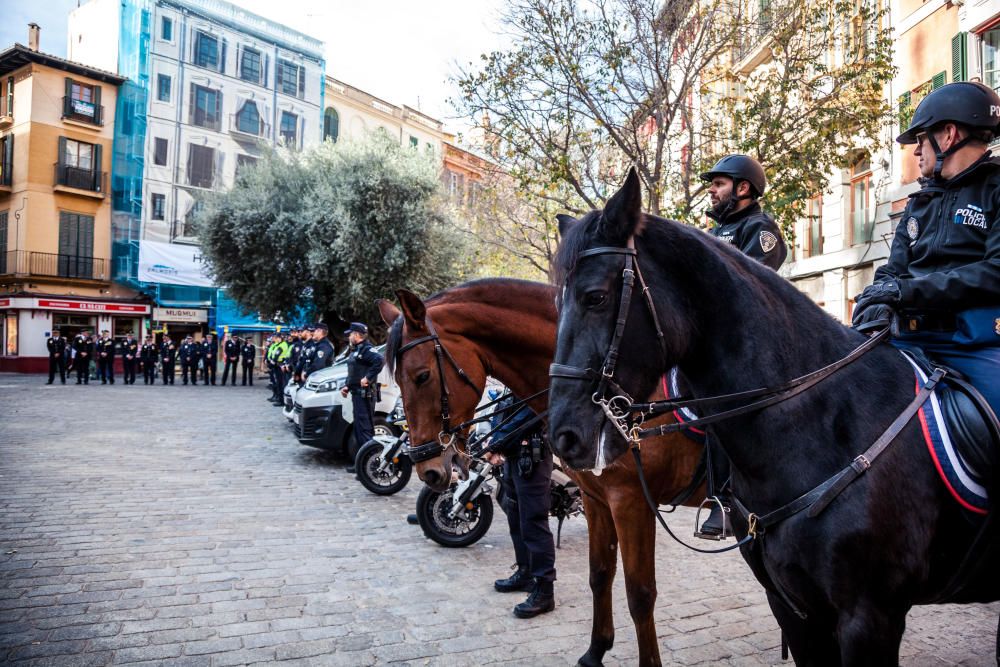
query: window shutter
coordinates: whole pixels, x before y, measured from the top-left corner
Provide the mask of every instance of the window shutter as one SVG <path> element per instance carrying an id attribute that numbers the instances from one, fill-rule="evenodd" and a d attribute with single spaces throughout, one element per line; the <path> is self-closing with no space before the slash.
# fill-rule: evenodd
<path id="1" fill-rule="evenodd" d="M 65 81 L 65 95 L 68 99 L 72 97 L 72 89 L 73 79 L 66 77 L 64 81 Z"/>
<path id="2" fill-rule="evenodd" d="M 967 32 L 958 32 L 952 39 L 951 45 L 952 57 L 952 82 L 967 80 Z"/>
<path id="3" fill-rule="evenodd" d="M 224 183 L 223 175 L 224 161 L 225 156 L 222 150 L 213 150 L 214 166 L 213 164 L 212 185 L 215 186 Z"/>
<path id="4" fill-rule="evenodd" d="M 281 89 L 283 82 L 284 69 L 282 65 L 282 61 L 277 60 L 275 70 L 275 88 L 279 90 Z"/>
<path id="5" fill-rule="evenodd" d="M 60 172 L 61 172 L 66 163 L 65 157 L 66 155 L 66 147 L 67 137 L 59 137 L 58 142 L 58 159 L 57 161 L 60 167 Z"/>
<path id="6" fill-rule="evenodd" d="M 224 37 L 221 41 L 221 52 L 219 62 L 219 70 L 221 73 L 225 73 L 225 67 L 227 48 L 227 41 Z"/>
<path id="7" fill-rule="evenodd" d="M 102 87 L 97 85 L 94 86 L 93 100 L 95 108 L 94 122 L 103 126 L 103 111 L 101 105 L 101 93 Z"/>
<path id="8" fill-rule="evenodd" d="M 189 124 L 194 124 L 197 104 L 196 93 L 196 84 L 192 83 L 190 84 L 189 105 Z"/>
<path id="9" fill-rule="evenodd" d="M 939 88 L 943 86 L 947 83 L 947 73 L 945 70 L 934 75 L 932 82 L 932 90 Z"/>
<path id="10" fill-rule="evenodd" d="M 216 92 L 215 97 L 215 130 L 219 131 L 221 127 L 222 117 L 221 113 L 222 109 L 222 94 L 221 90 Z"/>
<path id="11" fill-rule="evenodd" d="M 900 131 L 904 131 L 909 125 L 910 118 L 912 117 L 911 100 L 911 92 L 909 90 L 898 97 L 898 119 Z"/>
<path id="12" fill-rule="evenodd" d="M 236 47 L 235 54 L 235 78 L 242 78 L 243 63 L 241 57 L 241 45 L 238 43 Z"/>
<path id="13" fill-rule="evenodd" d="M 79 215 L 79 220 L 78 243 L 79 255 L 86 258 L 93 258 L 94 221 L 94 217 L 90 216 Z"/>
<path id="14" fill-rule="evenodd" d="M 306 71 L 304 66 L 300 66 L 298 69 L 298 98 L 304 98 L 305 85 L 305 81 Z"/>
<path id="15" fill-rule="evenodd" d="M 99 192 L 103 191 L 102 170 L 102 152 L 103 146 L 97 143 L 94 147 L 93 161 L 94 187 L 95 191 Z"/>
<path id="16" fill-rule="evenodd" d="M 4 146 L 3 165 L 0 171 L 0 183 L 7 185 L 12 185 L 13 155 L 13 147 L 15 136 L 12 132 L 4 138 Z"/>
<path id="17" fill-rule="evenodd" d="M 266 88 L 268 84 L 269 64 L 269 55 L 265 54 L 263 60 L 263 86 Z"/>
<path id="18" fill-rule="evenodd" d="M 187 175 L 187 183 L 192 185 L 194 178 L 193 180 L 194 173 L 193 175 L 194 149 L 194 145 L 189 144 L 189 153 L 187 159 L 186 167 Z"/>

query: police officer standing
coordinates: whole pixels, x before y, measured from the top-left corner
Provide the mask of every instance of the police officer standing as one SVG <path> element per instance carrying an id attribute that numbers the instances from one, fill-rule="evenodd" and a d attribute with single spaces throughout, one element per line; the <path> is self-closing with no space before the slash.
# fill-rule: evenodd
<path id="1" fill-rule="evenodd" d="M 59 329 L 53 329 L 52 334 L 46 342 L 49 359 L 49 376 L 46 384 L 50 385 L 53 384 L 56 370 L 58 369 L 62 385 L 66 383 L 66 369 L 65 362 L 66 340 L 61 337 L 61 333 Z"/>
<path id="2" fill-rule="evenodd" d="M 216 385 L 216 368 L 218 352 L 218 344 L 212 333 L 208 333 L 201 344 L 201 352 L 203 365 L 202 374 L 203 384 L 208 385 Z"/>
<path id="3" fill-rule="evenodd" d="M 353 430 L 356 444 L 359 448 L 374 437 L 374 406 L 377 401 L 378 391 L 378 376 L 384 364 L 384 358 L 375 351 L 368 338 L 368 329 L 365 324 L 353 321 L 345 332 L 352 348 L 347 360 L 348 374 L 346 385 L 341 390 L 343 396 L 351 395 L 353 411 Z M 324 338 L 317 342 L 313 367 L 326 356 L 320 354 L 328 350 L 332 358 L 332 345 Z M 348 472 L 353 472 L 353 465 L 348 467 Z M 323 342 L 330 347 L 323 347 Z"/>
<path id="4" fill-rule="evenodd" d="M 75 352 L 73 363 L 74 369 L 76 370 L 77 380 L 76 384 L 89 384 L 90 365 L 91 359 L 94 353 L 94 343 L 90 336 L 90 330 L 83 330 L 80 334 L 75 337 L 73 343 L 73 348 Z"/>
<path id="5" fill-rule="evenodd" d="M 887 264 L 876 270 L 874 283 L 856 297 L 852 324 L 861 331 L 884 327 L 897 314 L 901 324 L 893 342 L 898 348 L 915 347 L 924 350 L 931 358 L 959 371 L 981 392 L 996 412 L 1000 412 L 1000 209 L 1000 162 L 988 151 L 988 144 L 1000 134 L 1000 95 L 982 83 L 955 82 L 930 92 L 917 106 L 908 129 L 896 139 L 901 145 L 914 145 L 913 154 L 918 157 L 922 189 L 911 195 L 895 232 Z"/>
<path id="6" fill-rule="evenodd" d="M 155 369 L 158 356 L 158 350 L 153 341 L 152 336 L 147 336 L 143 345 L 140 351 L 140 358 L 145 385 L 150 385 L 155 383 Z"/>
<path id="7" fill-rule="evenodd" d="M 108 330 L 104 330 L 102 337 L 97 346 L 98 371 L 102 385 L 107 383 L 114 384 L 114 369 L 115 343 Z"/>
<path id="8" fill-rule="evenodd" d="M 297 375 L 297 381 L 300 386 L 305 384 L 305 377 L 312 362 L 317 342 L 316 330 L 313 325 L 307 325 L 300 333 L 303 339 L 299 354 L 292 371 Z"/>
<path id="9" fill-rule="evenodd" d="M 193 385 L 197 385 L 197 348 L 190 335 L 185 338 L 180 347 L 178 354 L 181 366 L 182 380 L 183 385 L 187 385 L 189 373 Z"/>
<path id="10" fill-rule="evenodd" d="M 236 382 L 236 378 L 240 355 L 240 344 L 238 340 L 235 336 L 231 336 L 226 339 L 223 352 L 224 356 L 224 371 L 222 385 L 226 385 L 231 371 L 232 375 L 231 385 L 235 386 Z"/>
<path id="11" fill-rule="evenodd" d="M 493 465 L 503 465 L 502 485 L 505 492 L 502 507 L 508 519 L 508 526 L 516 556 L 516 569 L 511 577 L 494 581 L 494 588 L 500 592 L 530 592 L 529 598 L 513 608 L 514 615 L 520 618 L 530 618 L 554 610 L 554 582 L 556 578 L 554 541 L 548 522 L 549 517 L 553 455 L 543 436 L 543 424 L 540 420 L 532 427 L 526 423 L 536 417 L 532 411 L 524 409 L 513 415 L 510 409 L 515 400 L 513 395 L 497 404 L 490 425 L 497 429 L 483 458 Z"/>
<path id="12" fill-rule="evenodd" d="M 165 335 L 160 349 L 160 353 L 162 378 L 162 384 L 166 385 L 168 384 L 173 385 L 175 378 L 175 366 L 177 354 L 177 347 L 170 338 L 169 335 Z"/>
<path id="13" fill-rule="evenodd" d="M 139 351 L 138 341 L 134 339 L 130 330 L 126 336 L 125 340 L 122 344 L 123 374 L 123 380 L 126 385 L 135 384 L 136 366 L 138 361 Z"/>
<path id="14" fill-rule="evenodd" d="M 766 190 L 766 176 L 763 167 L 753 158 L 740 154 L 731 154 L 720 159 L 711 170 L 701 174 L 701 179 L 709 184 L 708 189 L 712 206 L 706 215 L 716 223 L 710 234 L 731 244 L 748 256 L 775 270 L 779 268 L 787 256 L 787 248 L 779 228 L 771 217 L 763 211 L 758 201 Z M 710 492 L 721 498 L 730 475 L 730 464 L 723 451 L 710 439 L 708 444 L 710 465 Z M 719 504 L 713 502 L 709 516 L 703 524 L 698 536 L 714 539 L 721 535 L 727 535 L 730 531 Z"/>
<path id="15" fill-rule="evenodd" d="M 256 356 L 256 347 L 248 336 L 244 341 L 240 351 L 242 362 L 242 386 L 253 386 L 253 373 Z"/>

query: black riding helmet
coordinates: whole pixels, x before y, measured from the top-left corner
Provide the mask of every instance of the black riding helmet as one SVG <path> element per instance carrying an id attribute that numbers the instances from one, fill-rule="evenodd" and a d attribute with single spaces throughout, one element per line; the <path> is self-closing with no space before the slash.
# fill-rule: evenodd
<path id="1" fill-rule="evenodd" d="M 755 198 L 763 195 L 766 188 L 766 177 L 763 167 L 754 159 L 746 155 L 738 154 L 732 154 L 724 157 L 715 164 L 712 169 L 699 176 L 704 181 L 709 182 L 716 176 L 720 175 L 729 177 L 735 181 L 744 180 L 751 185 Z"/>
<path id="2" fill-rule="evenodd" d="M 928 132 L 928 140 L 936 156 L 934 176 L 939 178 L 944 159 L 977 137 L 970 135 L 945 151 L 941 151 L 934 136 L 929 132 L 932 128 L 947 122 L 956 123 L 972 130 L 985 130 L 993 137 L 1000 135 L 1000 96 L 986 85 L 975 82 L 954 82 L 932 91 L 920 101 L 913 115 L 908 129 L 897 137 L 896 141 L 903 145 L 917 143 L 917 134 Z"/>

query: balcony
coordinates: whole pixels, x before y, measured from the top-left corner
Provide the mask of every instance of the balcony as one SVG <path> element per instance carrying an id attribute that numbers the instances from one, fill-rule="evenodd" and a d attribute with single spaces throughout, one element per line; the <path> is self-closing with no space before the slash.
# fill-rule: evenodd
<path id="1" fill-rule="evenodd" d="M 103 126 L 104 107 L 93 103 L 64 96 L 63 99 L 63 111 L 62 116 L 63 120 L 85 124 L 98 127 Z"/>
<path id="2" fill-rule="evenodd" d="M 12 99 L 7 96 L 0 98 L 0 129 L 5 129 L 13 125 L 12 108 L 8 108 Z"/>
<path id="3" fill-rule="evenodd" d="M 60 163 L 54 163 L 54 190 L 58 192 L 65 192 L 71 194 L 77 194 L 89 197 L 103 199 L 107 188 L 107 172 L 97 172 L 67 165 Z"/>
<path id="4" fill-rule="evenodd" d="M 104 281 L 108 281 L 105 259 L 75 255 L 20 251 L 10 251 L 0 255 L 0 276 L 47 277 Z"/>

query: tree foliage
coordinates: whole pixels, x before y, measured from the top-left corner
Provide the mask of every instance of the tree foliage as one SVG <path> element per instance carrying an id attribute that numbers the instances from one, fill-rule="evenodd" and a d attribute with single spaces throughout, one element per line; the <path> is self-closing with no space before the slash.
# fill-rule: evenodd
<path id="1" fill-rule="evenodd" d="M 292 319 L 303 310 L 329 321 L 379 321 L 374 300 L 392 297 L 394 290 L 403 287 L 419 293 L 430 293 L 460 281 L 465 274 L 468 242 L 453 226 L 439 192 L 438 166 L 434 156 L 399 146 L 397 142 L 376 132 L 362 141 L 327 143 L 302 153 L 284 151 L 267 153 L 255 165 L 242 169 L 231 191 L 211 194 L 197 223 L 203 249 L 220 285 L 244 308 L 278 319 Z"/>

